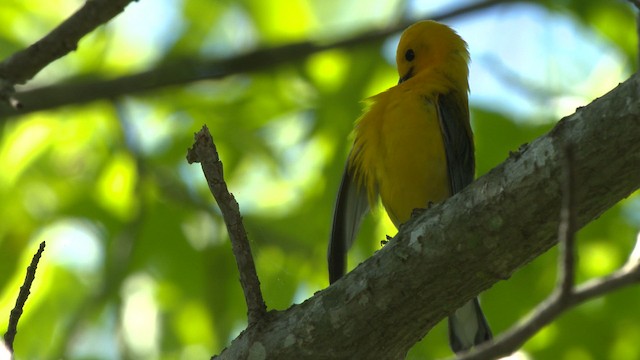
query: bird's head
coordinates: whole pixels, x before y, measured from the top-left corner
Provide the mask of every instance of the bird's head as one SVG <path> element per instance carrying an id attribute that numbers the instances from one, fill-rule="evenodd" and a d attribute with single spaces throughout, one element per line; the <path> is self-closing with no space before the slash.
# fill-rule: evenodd
<path id="1" fill-rule="evenodd" d="M 451 28 L 435 21 L 425 20 L 416 23 L 407 28 L 402 35 L 397 50 L 396 58 L 398 71 L 400 79 L 399 84 L 427 71 L 434 70 L 444 72 L 446 76 L 461 86 L 468 86 L 468 69 L 469 55 L 466 42 Z"/>

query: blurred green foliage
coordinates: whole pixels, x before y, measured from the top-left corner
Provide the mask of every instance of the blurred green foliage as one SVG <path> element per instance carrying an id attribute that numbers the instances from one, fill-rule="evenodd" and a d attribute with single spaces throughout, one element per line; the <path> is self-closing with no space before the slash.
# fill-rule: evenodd
<path id="1" fill-rule="evenodd" d="M 246 326 L 246 311 L 225 228 L 198 166 L 186 164 L 185 156 L 194 133 L 207 123 L 216 141 L 230 188 L 240 203 L 268 308 L 282 310 L 327 286 L 325 254 L 334 199 L 349 146 L 349 133 L 361 110 L 360 100 L 395 84 L 394 66 L 388 62 L 392 41 L 318 53 L 306 59 L 258 73 L 237 75 L 216 81 L 202 81 L 84 105 L 71 106 L 0 120 L 0 326 L 5 327 L 26 267 L 41 240 L 48 243 L 19 328 L 15 346 L 17 359 L 198 359 L 218 353 Z M 429 17 L 419 2 L 385 1 L 240 1 L 166 0 L 134 3 L 121 16 L 84 39 L 77 50 L 44 70 L 27 88 L 62 82 L 66 79 L 93 76 L 112 78 L 183 57 L 227 57 L 253 49 L 307 40 L 327 42 L 395 23 L 402 13 Z M 629 288 L 570 311 L 530 340 L 522 351 L 535 359 L 639 359 L 640 315 L 635 309 L 640 298 L 640 289 Z M 471 102 L 480 176 L 521 146 L 549 130 L 558 116 L 549 112 L 548 103 L 535 102 L 534 110 L 514 115 L 499 98 Z M 637 67 L 637 38 L 632 7 L 624 1 L 529 1 L 527 6 L 561 16 L 623 58 L 621 73 L 627 76 Z M 640 228 L 640 201 L 637 195 L 622 202 L 579 233 L 579 280 L 606 274 L 624 263 Z M 495 333 L 503 332 L 549 294 L 555 282 L 555 253 L 553 249 L 483 295 L 484 308 Z M 81 2 L 69 0 L 54 2 L 5 0 L 0 15 L 0 59 L 34 42 L 72 13 Z M 393 232 L 381 210 L 366 221 L 359 240 L 349 257 L 352 266 L 379 248 L 379 241 Z M 409 353 L 410 360 L 449 356 L 445 327 L 442 323 Z M 557 98 L 562 91 L 541 79 L 536 85 Z M 596 97 L 610 88 L 581 89 Z M 538 64 L 573 59 L 538 58 Z M 482 11 L 461 20 L 486 16 Z M 472 91 L 484 88 L 472 80 Z M 442 1 L 443 10 L 454 5 Z"/>

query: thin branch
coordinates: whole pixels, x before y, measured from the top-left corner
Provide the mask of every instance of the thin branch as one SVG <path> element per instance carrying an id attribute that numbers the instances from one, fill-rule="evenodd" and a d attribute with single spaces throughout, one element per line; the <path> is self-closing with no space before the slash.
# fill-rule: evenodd
<path id="1" fill-rule="evenodd" d="M 625 267 L 607 276 L 592 280 L 576 288 L 571 295 L 563 299 L 557 292 L 536 308 L 528 320 L 496 338 L 494 342 L 478 347 L 476 351 L 457 357 L 456 360 L 479 360 L 501 358 L 514 352 L 543 327 L 549 324 L 564 312 L 584 302 L 604 295 L 629 285 L 640 283 L 640 267 L 637 262 L 633 267 Z"/>
<path id="2" fill-rule="evenodd" d="M 27 48 L 15 53 L 0 63 L 0 78 L 13 84 L 23 84 L 32 78 L 45 67 L 57 59 L 75 50 L 80 39 L 102 24 L 108 21 L 123 11 L 126 6 L 134 0 L 87 0 L 81 8 L 44 37 Z"/>
<path id="3" fill-rule="evenodd" d="M 220 79 L 234 74 L 252 72 L 268 69 L 302 60 L 315 53 L 331 49 L 348 48 L 377 42 L 403 30 L 416 19 L 408 19 L 397 24 L 381 30 L 365 32 L 360 35 L 330 43 L 316 43 L 307 41 L 271 48 L 260 49 L 244 54 L 225 59 L 194 60 L 188 57 L 160 65 L 154 69 L 109 80 L 102 79 L 48 86 L 17 93 L 15 97 L 24 105 L 20 112 L 5 106 L 0 108 L 0 118 L 66 105 L 84 103 L 100 99 L 109 98 L 207 79 Z M 487 0 L 428 17 L 435 20 L 443 20 L 466 15 L 501 4 L 515 2 L 519 0 Z M 0 78 L 5 73 L 0 70 Z"/>
<path id="4" fill-rule="evenodd" d="M 492 69 L 492 75 L 499 81 L 528 99 L 539 102 L 545 105 L 550 103 L 560 96 L 578 95 L 578 92 L 567 88 L 555 88 L 546 83 L 544 83 L 538 78 L 527 78 L 518 73 L 511 65 L 505 62 L 499 57 L 492 55 L 484 55 L 474 60 L 475 62 L 482 63 L 487 67 Z"/>
<path id="5" fill-rule="evenodd" d="M 26 83 L 44 68 L 54 61 L 64 56 L 77 48 L 79 40 L 102 24 L 108 21 L 123 11 L 126 6 L 134 0 L 87 0 L 81 8 L 48 34 L 30 46 L 11 55 L 0 63 L 0 102 L 8 103 L 13 111 L 23 108 L 20 100 L 14 96 L 14 85 Z"/>
<path id="6" fill-rule="evenodd" d="M 479 360 L 500 358 L 513 353 L 535 334 L 566 311 L 585 301 L 607 294 L 624 286 L 640 282 L 640 263 L 629 261 L 628 265 L 620 269 L 611 275 L 587 282 L 578 288 L 574 288 L 575 267 L 574 248 L 576 225 L 575 183 L 575 159 L 572 145 L 565 145 L 564 150 L 563 168 L 564 178 L 562 184 L 563 199 L 558 230 L 559 253 L 558 274 L 558 281 L 552 294 L 534 310 L 526 321 L 514 327 L 491 342 L 482 345 L 469 353 L 458 356 L 456 360 Z"/>
<path id="7" fill-rule="evenodd" d="M 248 309 L 248 321 L 250 325 L 254 324 L 266 314 L 266 306 L 260 289 L 260 285 L 246 232 L 244 228 L 238 204 L 233 195 L 229 192 L 223 176 L 223 167 L 218 155 L 217 150 L 206 124 L 195 136 L 194 146 L 188 150 L 187 161 L 191 164 L 195 162 L 201 163 L 209 188 L 220 208 L 230 237 L 233 251 L 240 275 L 240 279 Z"/>
<path id="8" fill-rule="evenodd" d="M 24 306 L 30 294 L 30 290 L 35 277 L 37 266 L 45 247 L 45 241 L 41 242 L 37 251 L 34 255 L 30 264 L 27 268 L 25 279 L 17 297 L 15 307 L 11 310 L 7 332 L 4 335 L 4 341 L 7 348 L 13 353 L 13 345 L 17 331 L 17 326 L 23 311 Z"/>

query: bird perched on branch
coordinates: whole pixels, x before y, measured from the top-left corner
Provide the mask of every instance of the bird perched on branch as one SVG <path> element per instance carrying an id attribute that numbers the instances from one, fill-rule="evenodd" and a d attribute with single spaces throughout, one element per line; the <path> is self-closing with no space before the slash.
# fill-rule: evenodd
<path id="1" fill-rule="evenodd" d="M 334 215 L 328 255 L 329 277 L 332 284 L 346 272 L 346 254 L 356 235 L 363 217 L 379 198 L 396 228 L 409 220 L 414 209 L 427 207 L 431 203 L 437 203 L 457 193 L 473 181 L 475 167 L 473 137 L 469 121 L 468 96 L 468 69 L 469 55 L 466 43 L 455 31 L 445 25 L 432 21 L 421 21 L 407 28 L 401 36 L 396 55 L 399 83 L 386 91 L 367 99 L 367 107 L 355 126 L 353 147 L 349 155 L 338 194 Z M 454 352 L 464 351 L 491 338 L 491 332 L 476 297 L 449 316 L 449 330 L 450 346 Z"/>

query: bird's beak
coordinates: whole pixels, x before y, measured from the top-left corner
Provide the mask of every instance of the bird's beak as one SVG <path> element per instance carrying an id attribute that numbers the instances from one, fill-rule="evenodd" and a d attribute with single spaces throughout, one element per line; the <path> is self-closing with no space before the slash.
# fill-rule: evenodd
<path id="1" fill-rule="evenodd" d="M 404 76 L 400 77 L 398 84 L 399 84 L 407 80 L 413 76 L 413 67 L 411 67 L 407 73 Z"/>

